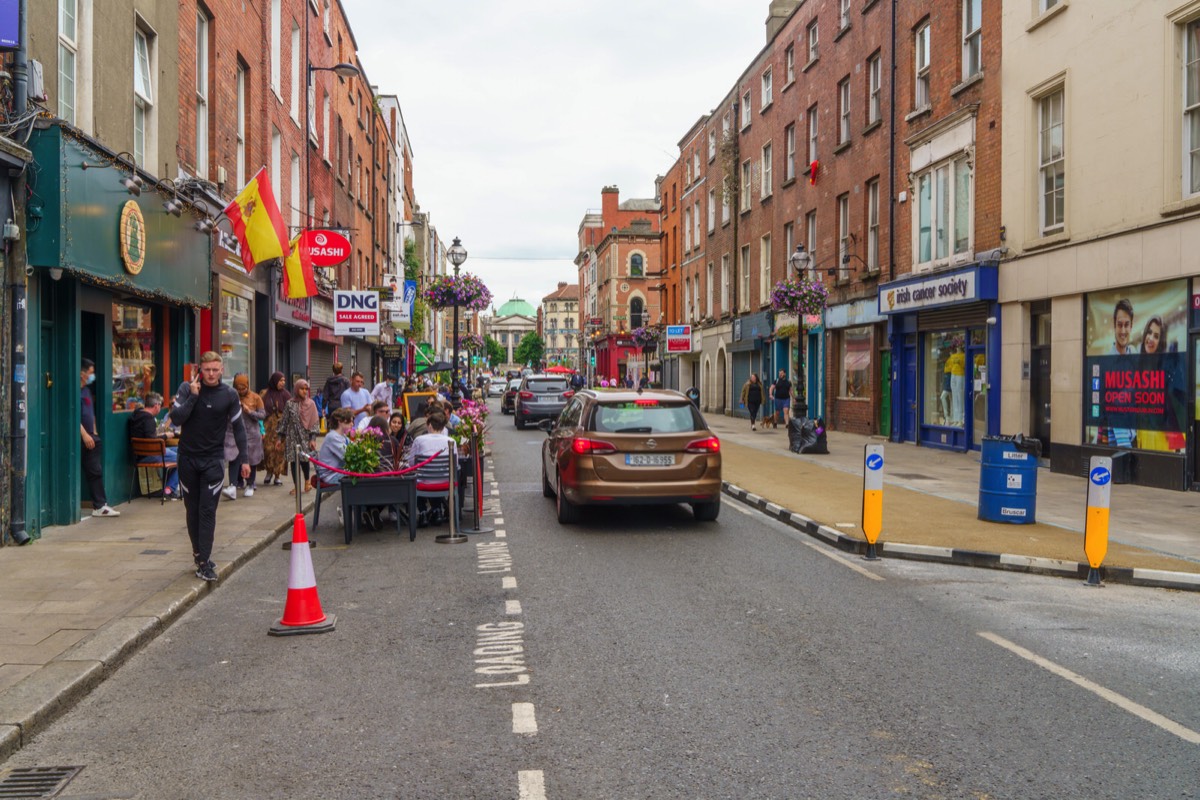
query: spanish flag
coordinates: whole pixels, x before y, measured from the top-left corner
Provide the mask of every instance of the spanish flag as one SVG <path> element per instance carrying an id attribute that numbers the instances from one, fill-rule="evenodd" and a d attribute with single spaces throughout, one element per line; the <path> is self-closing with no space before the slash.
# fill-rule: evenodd
<path id="1" fill-rule="evenodd" d="M 283 280 L 284 296 L 291 299 L 311 297 L 318 294 L 311 256 L 311 248 L 302 232 L 291 241 L 290 252 L 284 263 Z"/>
<path id="2" fill-rule="evenodd" d="M 230 221 L 241 246 L 241 255 L 244 266 L 248 273 L 260 262 L 283 258 L 287 252 L 287 239 L 286 230 L 264 166 L 224 210 Z"/>

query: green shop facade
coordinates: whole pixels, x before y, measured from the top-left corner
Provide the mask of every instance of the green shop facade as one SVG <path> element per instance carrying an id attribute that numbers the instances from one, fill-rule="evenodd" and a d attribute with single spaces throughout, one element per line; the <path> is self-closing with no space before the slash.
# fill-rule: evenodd
<path id="1" fill-rule="evenodd" d="M 32 269 L 28 298 L 28 440 L 26 500 L 27 530 L 35 537 L 47 526 L 73 524 L 92 509 L 81 467 L 81 362 L 85 357 L 95 362 L 96 379 L 91 388 L 103 455 L 105 489 L 111 506 L 127 501 L 139 491 L 129 445 L 128 420 L 146 392 L 160 392 L 168 401 L 183 378 L 185 364 L 196 360 L 197 309 L 210 305 L 210 237 L 196 228 L 199 217 L 188 206 L 178 217 L 164 211 L 164 203 L 175 196 L 170 185 L 131 169 L 127 162 L 68 127 L 55 124 L 35 130 L 29 144 L 35 162 L 29 178 L 27 213 L 28 263 Z"/>

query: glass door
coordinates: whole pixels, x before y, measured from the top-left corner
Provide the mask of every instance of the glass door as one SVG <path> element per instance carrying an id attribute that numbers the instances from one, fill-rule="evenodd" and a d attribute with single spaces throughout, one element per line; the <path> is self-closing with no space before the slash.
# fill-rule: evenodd
<path id="1" fill-rule="evenodd" d="M 1191 350 L 1193 354 L 1192 376 L 1193 386 L 1193 425 L 1189 444 L 1191 453 L 1191 480 L 1193 489 L 1200 489 L 1200 334 L 1192 335 Z"/>

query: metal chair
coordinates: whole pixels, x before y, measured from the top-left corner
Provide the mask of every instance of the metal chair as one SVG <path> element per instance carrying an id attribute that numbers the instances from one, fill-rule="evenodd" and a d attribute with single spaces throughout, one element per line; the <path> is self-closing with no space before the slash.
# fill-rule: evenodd
<path id="1" fill-rule="evenodd" d="M 168 470 L 176 468 L 178 464 L 174 461 L 169 461 L 166 456 L 166 441 L 159 438 L 131 438 L 131 448 L 135 466 L 133 477 L 134 490 L 137 490 L 139 472 L 144 469 L 159 468 L 161 473 L 160 505 L 165 505 L 167 476 Z M 158 458 L 158 463 L 141 464 L 141 460 L 148 457 Z M 131 490 L 131 496 L 136 496 L 137 492 Z"/>
<path id="2" fill-rule="evenodd" d="M 418 502 L 422 497 L 428 500 L 441 499 L 446 500 L 448 508 L 456 507 L 450 496 L 450 458 L 448 453 L 441 453 L 426 464 L 417 469 L 415 474 Z"/>
<path id="3" fill-rule="evenodd" d="M 318 471 L 314 468 L 311 480 L 316 492 L 312 530 L 315 532 L 319 524 L 319 519 L 323 496 L 332 493 L 340 493 L 340 483 L 326 483 L 320 479 Z"/>

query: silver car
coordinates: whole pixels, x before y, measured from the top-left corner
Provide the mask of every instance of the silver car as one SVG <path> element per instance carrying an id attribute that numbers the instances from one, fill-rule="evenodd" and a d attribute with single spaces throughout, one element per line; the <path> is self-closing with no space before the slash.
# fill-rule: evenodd
<path id="1" fill-rule="evenodd" d="M 544 419 L 556 418 L 563 410 L 567 402 L 574 394 L 567 378 L 556 375 L 530 374 L 521 379 L 521 383 L 514 399 L 514 423 L 516 428 L 523 429 L 528 422 Z"/>

